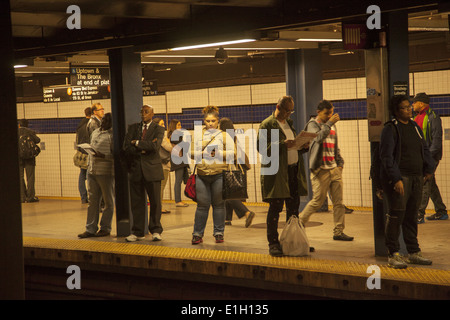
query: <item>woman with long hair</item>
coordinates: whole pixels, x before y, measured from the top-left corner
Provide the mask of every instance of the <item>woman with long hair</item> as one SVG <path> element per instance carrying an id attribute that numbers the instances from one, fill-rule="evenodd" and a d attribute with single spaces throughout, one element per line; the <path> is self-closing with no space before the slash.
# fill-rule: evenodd
<path id="1" fill-rule="evenodd" d="M 170 170 L 175 172 L 174 193 L 176 207 L 186 207 L 189 205 L 183 202 L 182 203 L 181 194 L 181 185 L 183 181 L 183 178 L 187 172 L 190 164 L 183 162 L 177 164 L 173 162 L 171 156 L 171 166 Z M 169 122 L 167 136 L 171 142 L 173 147 L 180 143 L 183 139 L 181 130 L 182 128 L 180 120 L 173 119 Z M 183 148 L 178 155 L 181 158 L 183 158 Z M 175 131 L 178 131 L 175 138 L 175 134 L 172 140 L 172 136 Z"/>
<path id="2" fill-rule="evenodd" d="M 251 224 L 255 216 L 255 213 L 249 210 L 243 203 L 241 199 L 231 199 L 225 201 L 226 215 L 225 225 L 231 225 L 233 210 L 240 219 L 246 217 L 245 227 L 248 228 Z M 224 117 L 220 120 L 219 125 L 219 129 L 226 132 L 230 129 L 233 134 L 232 137 L 234 137 L 234 141 L 235 145 L 239 148 L 238 141 L 237 143 L 237 138 L 234 134 L 235 130 L 232 120 Z M 245 170 L 250 170 L 250 165 L 248 161 L 247 161 L 242 165 Z M 247 160 L 247 156 L 245 155 L 246 160 Z"/>
<path id="3" fill-rule="evenodd" d="M 170 161 L 170 155 L 172 151 L 172 145 L 165 131 L 165 134 L 161 144 L 160 153 L 164 176 L 164 178 L 161 182 L 161 206 L 162 204 L 164 190 L 168 180 L 171 166 Z M 153 121 L 159 125 L 165 128 L 165 124 L 163 119 L 159 118 L 153 118 L 152 122 Z M 164 209 L 162 207 L 161 212 L 162 214 L 166 214 L 170 213 L 170 210 Z"/>

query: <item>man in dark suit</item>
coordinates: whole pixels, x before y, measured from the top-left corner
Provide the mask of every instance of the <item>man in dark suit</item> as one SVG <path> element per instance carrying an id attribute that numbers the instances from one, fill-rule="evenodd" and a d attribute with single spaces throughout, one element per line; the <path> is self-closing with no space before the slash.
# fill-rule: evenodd
<path id="1" fill-rule="evenodd" d="M 130 191 L 131 207 L 133 218 L 132 234 L 125 239 L 130 242 L 144 239 L 145 225 L 145 207 L 147 204 L 146 191 L 150 200 L 150 207 L 149 230 L 152 235 L 152 241 L 160 241 L 163 229 L 160 222 L 161 216 L 161 182 L 164 178 L 162 165 L 159 152 L 164 134 L 164 128 L 153 122 L 154 112 L 152 106 L 144 105 L 141 109 L 141 114 L 142 122 L 130 125 L 124 140 L 123 148 L 126 156 L 129 161 L 129 169 Z"/>

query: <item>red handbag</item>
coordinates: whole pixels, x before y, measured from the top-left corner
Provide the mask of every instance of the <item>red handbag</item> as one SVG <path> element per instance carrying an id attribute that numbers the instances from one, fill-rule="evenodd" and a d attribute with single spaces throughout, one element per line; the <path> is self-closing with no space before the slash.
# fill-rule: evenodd
<path id="1" fill-rule="evenodd" d="M 197 201 L 196 194 L 196 175 L 195 173 L 196 167 L 195 165 L 193 172 L 189 177 L 186 183 L 185 189 L 184 192 L 185 196 L 189 198 L 195 202 Z"/>

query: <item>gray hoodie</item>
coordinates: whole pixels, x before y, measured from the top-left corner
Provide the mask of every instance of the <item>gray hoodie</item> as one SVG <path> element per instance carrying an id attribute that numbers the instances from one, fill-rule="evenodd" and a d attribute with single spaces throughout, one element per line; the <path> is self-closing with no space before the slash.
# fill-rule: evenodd
<path id="1" fill-rule="evenodd" d="M 323 164 L 323 143 L 329 134 L 333 123 L 329 121 L 323 124 L 316 121 L 313 117 L 306 125 L 304 130 L 308 132 L 312 132 L 318 134 L 316 138 L 311 142 L 309 149 L 309 164 L 310 170 L 315 170 L 320 168 Z M 338 167 L 343 167 L 344 163 L 344 159 L 341 157 L 339 148 L 338 147 L 338 137 L 336 132 L 335 156 L 335 160 Z"/>

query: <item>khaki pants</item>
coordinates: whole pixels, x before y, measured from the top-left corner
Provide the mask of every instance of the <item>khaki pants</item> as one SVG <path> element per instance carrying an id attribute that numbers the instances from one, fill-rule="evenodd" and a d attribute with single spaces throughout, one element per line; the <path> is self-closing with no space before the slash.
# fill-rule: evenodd
<path id="1" fill-rule="evenodd" d="M 343 204 L 343 192 L 342 169 L 338 167 L 331 169 L 318 169 L 311 173 L 310 176 L 312 186 L 313 196 L 299 216 L 299 217 L 303 224 L 309 221 L 311 215 L 316 212 L 322 205 L 325 200 L 328 191 L 330 192 L 330 196 L 333 204 L 334 228 L 333 232 L 335 236 L 342 234 L 345 224 L 345 208 Z"/>

